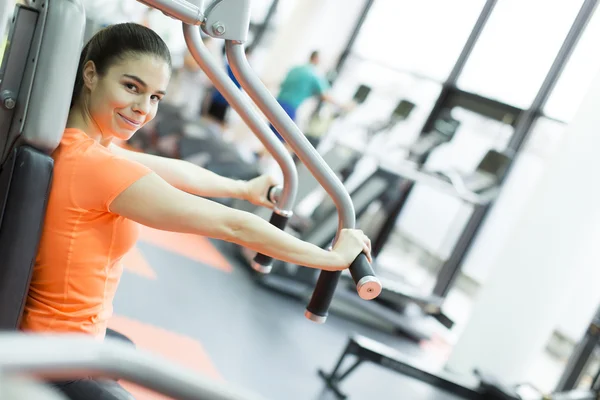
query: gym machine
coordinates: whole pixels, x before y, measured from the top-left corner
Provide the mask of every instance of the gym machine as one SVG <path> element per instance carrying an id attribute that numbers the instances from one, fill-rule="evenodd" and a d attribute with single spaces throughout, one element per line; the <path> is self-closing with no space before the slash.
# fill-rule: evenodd
<path id="1" fill-rule="evenodd" d="M 475 370 L 472 375 L 466 376 L 453 374 L 442 369 L 418 363 L 395 349 L 371 339 L 360 335 L 353 335 L 349 339 L 340 357 L 330 374 L 319 368 L 318 374 L 323 380 L 327 388 L 333 392 L 338 399 L 347 399 L 347 395 L 341 391 L 339 385 L 345 379 L 363 363 L 368 362 L 416 379 L 447 392 L 451 393 L 461 399 L 474 400 L 600 400 L 600 392 L 596 388 L 588 390 L 574 390 L 544 394 L 530 385 L 526 384 L 520 384 L 512 386 L 506 385 L 494 377 L 482 371 Z M 348 363 L 348 359 L 354 362 Z"/>
<path id="2" fill-rule="evenodd" d="M 85 13 L 80 0 L 31 0 L 25 5 L 17 5 L 11 23 L 8 43 L 0 70 L 0 251 L 2 258 L 0 273 L 0 330 L 9 331 L 0 336 L 0 371 L 34 371 L 43 375 L 73 377 L 95 375 L 106 375 L 124 377 L 177 398 L 194 399 L 248 399 L 253 398 L 209 383 L 182 370 L 170 370 L 166 362 L 149 360 L 142 352 L 122 349 L 115 343 L 100 348 L 94 341 L 19 334 L 18 330 L 40 239 L 53 172 L 53 160 L 50 156 L 59 144 L 66 124 L 85 30 Z M 349 196 L 339 181 L 251 71 L 244 56 L 243 46 L 249 25 L 249 0 L 216 0 L 209 5 L 204 13 L 196 6 L 183 0 L 145 0 L 140 1 L 182 22 L 183 33 L 190 51 L 200 66 L 278 162 L 284 175 L 284 186 L 272 191 L 272 200 L 277 203 L 270 222 L 283 229 L 292 209 L 297 188 L 296 169 L 288 152 L 221 68 L 202 43 L 199 27 L 214 37 L 226 39 L 228 56 L 246 90 L 292 146 L 297 155 L 335 200 L 341 217 L 338 229 L 355 227 L 355 215 Z M 332 297 L 339 279 L 339 273 L 322 273 L 305 314 L 312 321 L 325 322 Z M 362 299 L 373 299 L 381 292 L 381 286 L 364 254 L 360 254 L 349 269 Z M 271 259 L 257 254 L 256 265 L 265 272 L 270 267 Z"/>
<path id="3" fill-rule="evenodd" d="M 371 144 L 374 140 L 378 146 L 386 145 L 391 135 L 393 129 L 400 123 L 408 119 L 415 107 L 415 104 L 405 99 L 401 99 L 396 106 L 386 121 L 376 121 L 364 127 L 364 134 L 359 143 L 345 137 L 342 138 L 329 145 L 324 154 L 325 159 L 334 162 L 341 180 L 345 183 L 355 170 L 356 166 L 362 158 L 371 156 L 377 159 L 381 157 L 382 148 L 374 148 Z M 311 214 L 299 221 L 296 230 L 301 233 L 307 231 L 309 227 L 318 225 L 325 216 L 333 209 L 333 205 L 329 199 L 324 199 L 319 206 L 312 210 Z M 356 98 L 364 86 L 362 85 L 357 92 Z M 311 190 L 319 189 L 316 185 L 312 185 Z M 391 151 L 387 146 L 385 152 Z M 402 146 L 397 146 L 397 148 L 402 148 Z"/>
<path id="4" fill-rule="evenodd" d="M 328 113 L 323 117 L 322 107 L 318 106 L 312 115 L 307 128 L 306 129 L 305 134 L 313 146 L 313 147 L 317 148 L 325 135 L 326 135 L 334 121 L 338 121 L 342 118 L 346 117 L 348 113 L 339 109 L 332 113 Z M 357 106 L 363 104 L 369 96 L 372 90 L 368 85 L 360 84 L 354 94 L 352 100 Z"/>
<path id="5" fill-rule="evenodd" d="M 121 379 L 138 385 L 170 398 L 184 400 L 262 400 L 261 396 L 239 388 L 234 385 L 216 382 L 211 378 L 201 376 L 166 359 L 110 338 L 101 343 L 92 338 L 87 338 L 80 335 L 25 335 L 17 333 L 1 333 L 0 338 L 0 398 L 7 400 L 33 399 L 40 400 L 65 400 L 66 398 L 43 384 L 41 380 L 48 379 L 69 380 L 90 377 L 97 379 Z"/>
<path id="6" fill-rule="evenodd" d="M 226 36 L 226 52 L 229 63 L 234 75 L 245 91 L 266 116 L 275 128 L 286 141 L 298 157 L 333 200 L 338 212 L 338 226 L 333 242 L 334 244 L 341 229 L 354 227 L 356 215 L 350 198 L 343 185 L 323 160 L 319 154 L 290 118 L 283 110 L 261 81 L 252 73 L 244 54 L 243 45 L 243 38 L 238 35 Z M 320 323 L 325 322 L 328 312 L 341 272 L 321 271 L 305 314 L 310 320 Z M 361 299 L 371 300 L 377 297 L 381 291 L 381 284 L 374 274 L 364 254 L 360 254 L 348 270 L 355 284 L 355 289 Z M 258 253 L 254 260 L 254 268 L 262 273 L 270 272 L 273 260 Z M 285 215 L 279 212 L 279 201 L 277 201 L 275 210 L 270 222 L 284 230 L 290 214 L 289 210 Z M 277 161 L 279 161 L 273 151 L 277 151 L 281 148 L 268 149 Z"/>

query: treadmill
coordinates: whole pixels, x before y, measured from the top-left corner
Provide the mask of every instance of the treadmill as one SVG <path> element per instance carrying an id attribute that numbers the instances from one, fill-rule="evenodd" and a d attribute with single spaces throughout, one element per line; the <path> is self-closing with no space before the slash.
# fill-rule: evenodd
<path id="1" fill-rule="evenodd" d="M 439 328 L 439 323 L 448 328 L 452 326 L 452 322 L 441 311 L 443 301 L 440 297 L 418 293 L 414 288 L 406 287 L 394 281 L 382 279 L 383 290 L 376 301 L 365 302 L 353 293 L 350 276 L 344 272 L 340 285 L 332 303 L 330 311 L 390 332 L 400 334 L 416 341 L 429 339 L 434 329 Z M 403 195 L 405 186 L 416 181 L 435 184 L 447 191 L 456 195 L 458 191 L 453 185 L 434 176 L 420 171 L 418 163 L 413 160 L 407 160 L 395 166 L 382 166 L 374 173 L 362 182 L 351 194 L 357 219 L 364 215 L 371 203 L 393 195 Z M 269 275 L 254 274 L 257 283 L 271 290 L 303 300 L 309 295 L 318 275 L 318 271 L 277 261 L 273 264 L 273 270 Z M 337 214 L 332 203 L 328 210 L 320 210 L 324 217 L 304 232 L 294 231 L 288 228 L 288 232 L 320 247 L 327 248 L 333 239 L 338 223 Z M 450 119 L 438 124 L 437 129 L 416 142 L 411 150 L 418 156 L 429 153 L 439 146 L 452 140 L 459 125 L 458 121 Z M 406 312 L 408 304 L 418 307 L 418 312 Z M 470 193 L 473 201 L 487 201 L 478 199 L 478 194 Z M 244 258 L 250 259 L 254 255 L 248 251 Z"/>

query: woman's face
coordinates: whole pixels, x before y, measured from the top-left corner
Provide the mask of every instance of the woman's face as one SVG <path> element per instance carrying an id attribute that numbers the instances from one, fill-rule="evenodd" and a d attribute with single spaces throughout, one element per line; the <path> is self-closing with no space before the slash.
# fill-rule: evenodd
<path id="1" fill-rule="evenodd" d="M 115 137 L 126 141 L 139 129 L 155 117 L 159 102 L 165 94 L 171 73 L 169 66 L 165 61 L 158 57 L 150 54 L 143 55 L 129 55 L 113 64 L 102 76 L 98 74 L 92 62 L 88 63 L 84 70 L 84 81 L 90 92 L 88 110 L 94 122 L 100 130 L 103 138 Z"/>

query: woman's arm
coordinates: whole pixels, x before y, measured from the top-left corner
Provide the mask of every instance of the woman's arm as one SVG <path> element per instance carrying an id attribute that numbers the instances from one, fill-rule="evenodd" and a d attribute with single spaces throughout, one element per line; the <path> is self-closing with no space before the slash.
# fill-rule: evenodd
<path id="1" fill-rule="evenodd" d="M 112 153 L 136 162 L 143 164 L 164 179 L 167 183 L 183 191 L 199 196 L 218 198 L 236 198 L 245 200 L 248 199 L 248 187 L 247 182 L 230 179 L 219 175 L 184 160 L 174 159 L 127 150 L 111 143 L 110 148 Z"/>
<path id="2" fill-rule="evenodd" d="M 348 267 L 362 250 L 370 257 L 370 243 L 361 231 L 351 230 L 344 230 L 333 251 L 327 251 L 297 238 L 275 227 L 256 215 L 227 207 L 203 198 L 190 195 L 173 187 L 156 174 L 149 174 L 137 181 L 119 195 L 110 206 L 110 211 L 147 226 L 162 230 L 197 234 L 238 244 L 276 259 L 304 266 L 329 270 L 340 270 Z"/>

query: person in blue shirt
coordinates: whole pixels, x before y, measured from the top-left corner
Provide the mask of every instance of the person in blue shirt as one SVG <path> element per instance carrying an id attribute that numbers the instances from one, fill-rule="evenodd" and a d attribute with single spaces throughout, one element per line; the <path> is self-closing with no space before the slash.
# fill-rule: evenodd
<path id="1" fill-rule="evenodd" d="M 224 125 L 229 107 L 229 103 L 221 93 L 221 92 L 214 87 L 210 102 L 210 105 L 206 113 L 221 124 Z M 232 71 L 231 67 L 227 63 L 226 69 L 229 77 L 238 88 L 241 88 L 241 84 L 237 80 Z"/>
<path id="2" fill-rule="evenodd" d="M 289 71 L 281 84 L 279 93 L 277 97 L 278 102 L 292 120 L 296 121 L 296 116 L 298 108 L 308 99 L 317 96 L 323 101 L 331 103 L 346 110 L 346 106 L 339 103 L 328 94 L 330 87 L 329 82 L 319 74 L 317 67 L 319 63 L 319 51 L 313 51 L 310 56 L 309 63 L 294 67 Z M 284 140 L 272 125 L 270 126 L 273 131 L 283 143 Z"/>

